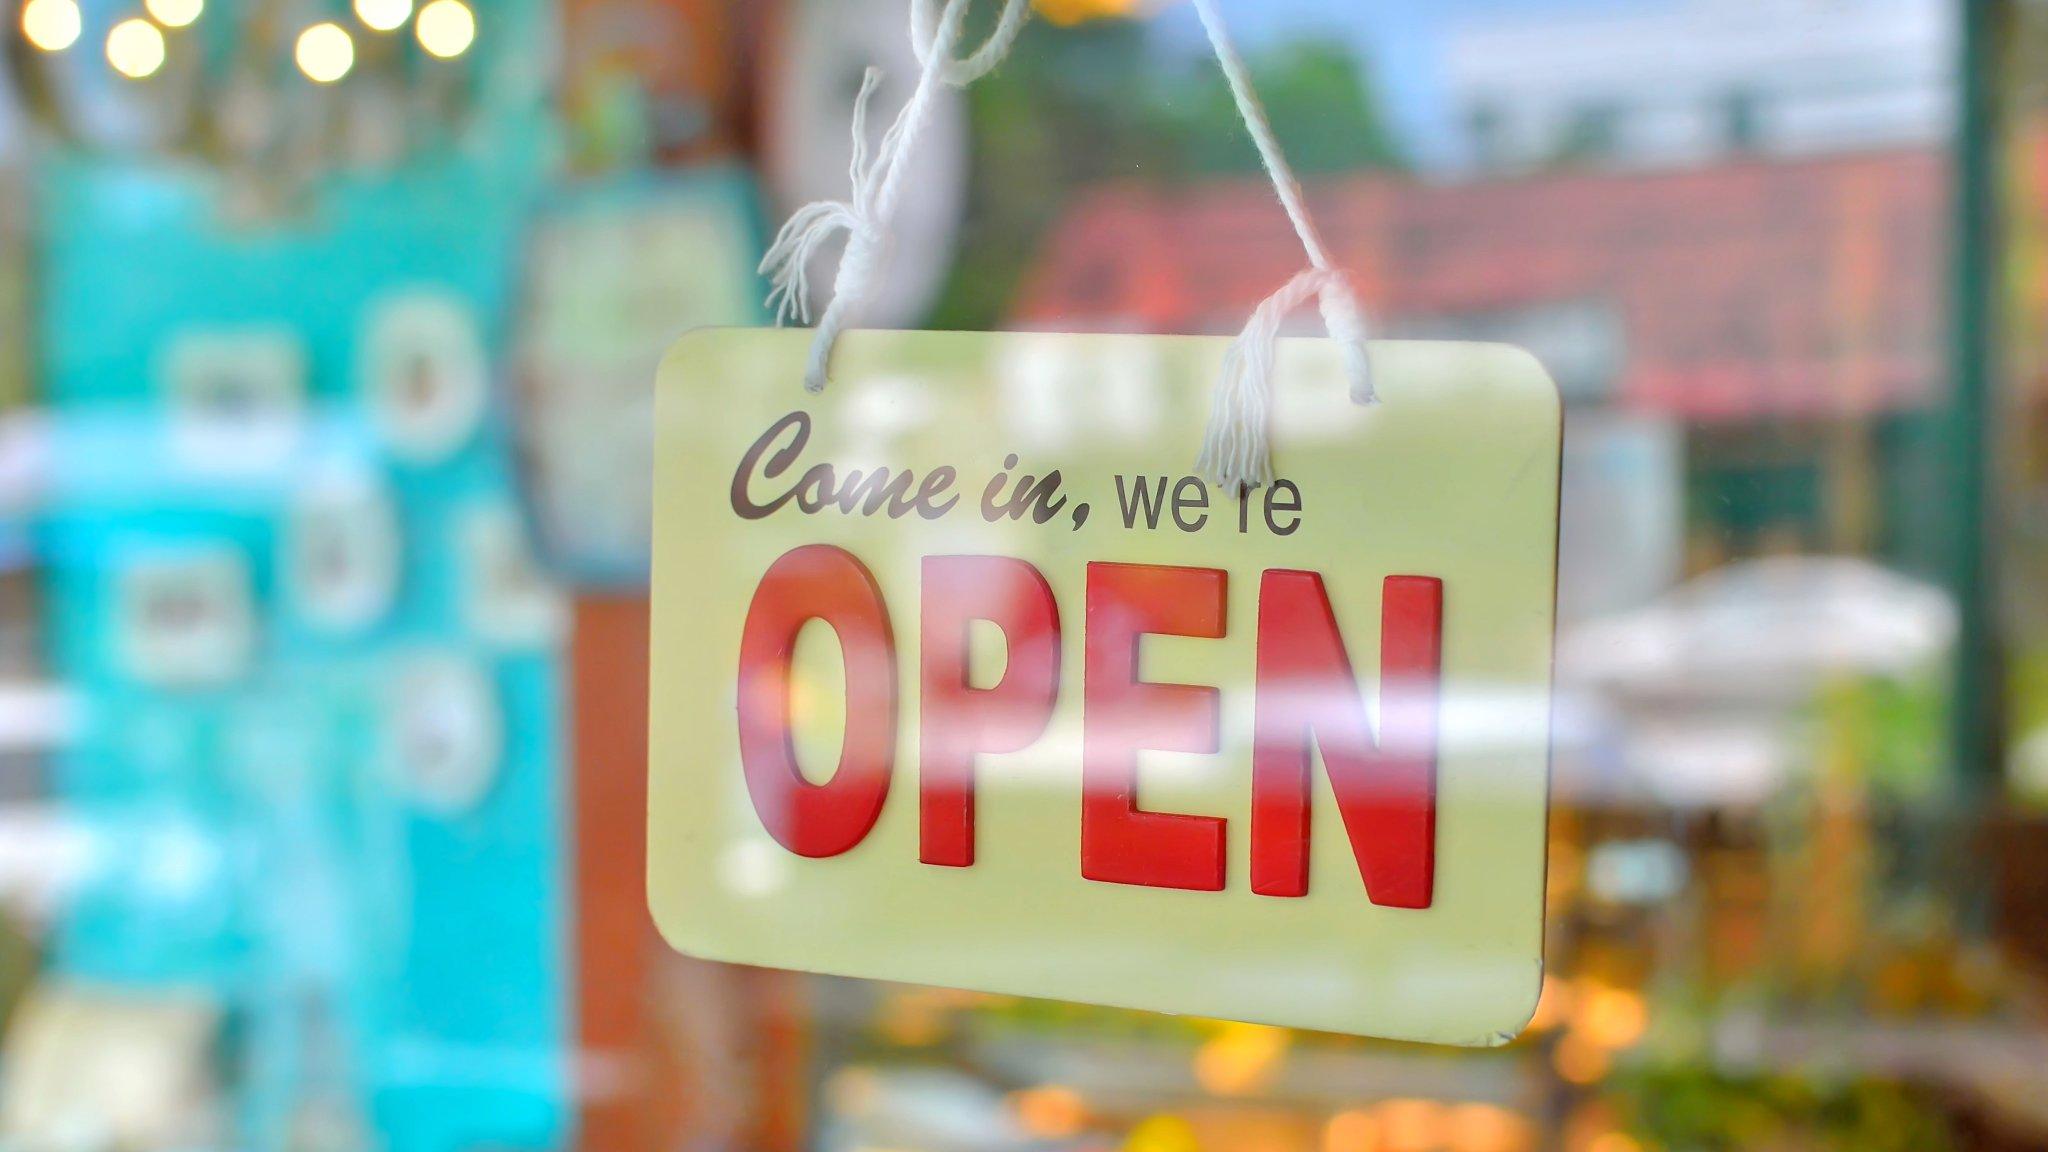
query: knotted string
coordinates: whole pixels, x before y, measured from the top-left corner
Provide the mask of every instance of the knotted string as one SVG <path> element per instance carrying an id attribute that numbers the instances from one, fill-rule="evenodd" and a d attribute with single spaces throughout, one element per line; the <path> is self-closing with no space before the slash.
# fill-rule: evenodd
<path id="1" fill-rule="evenodd" d="M 812 321 L 810 262 L 842 231 L 847 239 L 830 301 L 818 321 L 804 383 L 815 394 L 827 384 L 832 348 L 860 309 L 882 269 L 890 225 L 897 209 L 908 156 L 927 130 L 940 87 L 964 88 L 989 73 L 1008 54 L 1030 13 L 1030 0 L 1006 0 L 997 26 L 982 46 L 969 55 L 957 56 L 970 0 L 948 0 L 935 15 L 934 0 L 911 0 L 911 38 L 922 71 L 911 97 L 873 151 L 867 145 L 868 109 L 881 73 L 870 67 L 854 104 L 850 199 L 813 202 L 796 211 L 781 230 L 759 268 L 772 279 L 768 303 L 779 323 Z M 1193 0 L 1238 108 L 1311 265 L 1261 304 L 1227 353 L 1196 471 L 1230 491 L 1260 486 L 1272 480 L 1269 417 L 1278 338 L 1287 316 L 1313 298 L 1318 300 L 1327 332 L 1341 347 L 1354 403 L 1375 403 L 1364 318 L 1349 279 L 1334 266 L 1249 75 L 1211 0 Z"/>
<path id="2" fill-rule="evenodd" d="M 971 0 L 949 0 L 935 15 L 934 0 L 911 0 L 911 35 L 921 73 L 911 96 L 877 146 L 870 152 L 867 127 L 869 106 L 882 74 L 869 67 L 854 105 L 850 196 L 846 201 L 813 201 L 790 216 L 758 269 L 772 281 L 768 303 L 779 323 L 812 321 L 809 268 L 813 259 L 838 234 L 845 233 L 845 245 L 829 304 L 818 319 L 804 385 L 817 393 L 827 384 L 832 348 L 858 313 L 883 269 L 890 226 L 897 210 L 909 157 L 928 129 L 941 87 L 963 88 L 986 75 L 1006 56 L 1029 15 L 1029 0 L 1006 0 L 1002 15 L 987 41 L 971 55 L 956 58 Z"/>
<path id="3" fill-rule="evenodd" d="M 1342 350 L 1352 401 L 1362 405 L 1375 403 L 1365 321 L 1348 277 L 1336 268 L 1308 210 L 1302 189 L 1282 150 L 1244 62 L 1234 46 L 1212 0 L 1192 1 L 1278 196 L 1312 265 L 1262 303 L 1228 352 L 1213 403 L 1208 431 L 1196 465 L 1197 472 L 1231 492 L 1258 487 L 1272 480 L 1269 422 L 1272 379 L 1280 330 L 1287 316 L 1312 297 L 1318 298 L 1326 329 Z"/>

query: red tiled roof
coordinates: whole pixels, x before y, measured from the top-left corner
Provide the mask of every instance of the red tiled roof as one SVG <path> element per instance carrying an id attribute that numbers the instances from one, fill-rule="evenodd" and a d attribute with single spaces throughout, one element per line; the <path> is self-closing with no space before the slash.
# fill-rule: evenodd
<path id="1" fill-rule="evenodd" d="M 1431 185 L 1401 176 L 1361 175 L 1312 185 L 1308 196 L 1333 252 L 1354 276 L 1370 314 L 1385 319 L 1452 317 L 1548 303 L 1598 301 L 1619 317 L 1623 348 L 1617 395 L 1622 403 L 1704 419 L 1875 411 L 1923 404 L 1939 389 L 1946 295 L 1947 164 L 1937 151 L 1898 151 L 1802 160 L 1752 160 L 1677 172 L 1564 174 L 1458 185 Z M 1023 327 L 1227 333 L 1305 262 L 1270 188 L 1255 178 L 1172 189 L 1118 183 L 1085 193 L 1051 235 L 1042 262 L 1028 276 L 1015 321 Z"/>

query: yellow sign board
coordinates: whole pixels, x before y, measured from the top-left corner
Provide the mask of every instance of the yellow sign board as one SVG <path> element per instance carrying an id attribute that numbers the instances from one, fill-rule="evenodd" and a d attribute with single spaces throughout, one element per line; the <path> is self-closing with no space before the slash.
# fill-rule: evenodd
<path id="1" fill-rule="evenodd" d="M 648 869 L 651 912 L 674 947 L 709 959 L 1470 1046 L 1504 1043 L 1527 1023 L 1540 990 L 1561 410 L 1556 390 L 1532 357 L 1502 345 L 1384 342 L 1372 347 L 1381 404 L 1353 405 L 1334 344 L 1283 341 L 1271 413 L 1277 481 L 1238 495 L 1189 475 L 1227 342 L 1197 338 L 1035 334 L 853 333 L 838 346 L 832 387 L 816 396 L 801 388 L 808 333 L 730 330 L 688 335 L 663 363 L 657 399 Z"/>

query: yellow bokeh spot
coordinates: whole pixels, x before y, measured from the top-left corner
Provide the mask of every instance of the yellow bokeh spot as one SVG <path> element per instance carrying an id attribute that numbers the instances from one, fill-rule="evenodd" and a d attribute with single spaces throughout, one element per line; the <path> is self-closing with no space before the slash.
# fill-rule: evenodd
<path id="1" fill-rule="evenodd" d="M 1146 0 L 1035 0 L 1035 7 L 1040 14 L 1056 25 L 1068 26 L 1095 19 L 1127 17 L 1137 14 L 1146 4 Z"/>
<path id="2" fill-rule="evenodd" d="M 1185 1118 L 1169 1115 L 1158 1115 L 1139 1122 L 1129 1133 L 1123 1146 L 1123 1152 L 1202 1152 L 1199 1139 L 1192 1125 Z"/>
<path id="3" fill-rule="evenodd" d="M 145 8 L 151 18 L 166 28 L 183 28 L 196 22 L 204 12 L 204 0 L 145 0 Z"/>
<path id="4" fill-rule="evenodd" d="M 949 1016 L 943 1004 L 929 997 L 909 992 L 893 996 L 878 1013 L 876 1029 L 887 1042 L 904 1047 L 929 1047 L 945 1039 L 950 1030 Z"/>
<path id="5" fill-rule="evenodd" d="M 366 27 L 379 32 L 391 32 L 401 27 L 412 17 L 414 6 L 413 0 L 354 0 L 353 8 L 357 17 Z"/>
<path id="6" fill-rule="evenodd" d="M 75 0 L 30 0 L 21 10 L 20 25 L 25 38 L 37 49 L 48 52 L 62 52 L 76 42 L 82 31 L 82 15 Z"/>
<path id="7" fill-rule="evenodd" d="M 463 55 L 473 44 L 477 30 L 474 12 L 460 0 L 433 0 L 419 11 L 415 30 L 418 41 L 427 52 L 439 58 L 448 59 Z"/>
<path id="8" fill-rule="evenodd" d="M 295 60 L 302 73 L 315 82 L 325 84 L 339 81 L 352 70 L 355 60 L 354 42 L 345 30 L 331 22 L 322 22 L 305 29 L 298 38 L 295 50 Z"/>
<path id="9" fill-rule="evenodd" d="M 1201 1045 L 1194 1055 L 1193 1072 L 1196 1080 L 1206 1091 L 1219 1095 L 1242 1095 L 1258 1090 L 1270 1080 L 1284 1058 L 1291 1042 L 1288 1032 L 1282 1028 L 1245 1024 L 1228 1024 L 1216 1035 Z"/>
<path id="10" fill-rule="evenodd" d="M 116 71 L 131 79 L 144 79 L 156 73 L 165 62 L 166 46 L 162 31 L 146 20 L 132 17 L 117 24 L 109 31 L 105 47 L 107 60 Z"/>
<path id="11" fill-rule="evenodd" d="M 1586 1145 L 1586 1152 L 1642 1152 L 1639 1143 L 1624 1133 L 1616 1132 L 1608 1132 L 1597 1136 Z"/>
<path id="12" fill-rule="evenodd" d="M 1573 1029 L 1588 1041 L 1609 1049 L 1622 1049 L 1631 1046 L 1642 1037 L 1648 1026 L 1648 1009 L 1643 997 L 1638 993 L 1622 989 L 1595 988 L 1582 993 L 1574 1014 Z"/>
<path id="13" fill-rule="evenodd" d="M 1553 1054 L 1553 1065 L 1559 1076 L 1570 1083 L 1583 1086 L 1592 1084 L 1603 1078 L 1611 1067 L 1612 1061 L 1609 1049 L 1593 1043 L 1577 1032 L 1566 1035 L 1558 1044 Z"/>
<path id="14" fill-rule="evenodd" d="M 1061 1086 L 1049 1085 L 1019 1091 L 1010 1096 L 1010 1106 L 1023 1128 L 1035 1137 L 1043 1139 L 1067 1139 L 1079 1134 L 1087 1126 L 1089 1111 L 1085 1099 L 1073 1089 Z"/>

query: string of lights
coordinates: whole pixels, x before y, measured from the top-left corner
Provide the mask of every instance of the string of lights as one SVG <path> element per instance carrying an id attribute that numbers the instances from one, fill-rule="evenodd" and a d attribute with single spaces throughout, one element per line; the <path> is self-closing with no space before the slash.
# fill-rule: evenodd
<path id="1" fill-rule="evenodd" d="M 473 50 L 484 30 L 467 0 L 353 0 L 346 11 L 303 0 L 256 0 L 211 6 L 204 0 L 92 0 L 21 0 L 8 36 L 8 73 L 40 134 L 68 148 L 96 153 L 130 153 L 187 160 L 229 176 L 236 202 L 261 216 L 283 211 L 324 171 L 392 167 L 460 132 L 471 116 Z"/>
<path id="2" fill-rule="evenodd" d="M 463 0 L 432 0 L 415 10 L 414 0 L 355 0 L 352 12 L 366 34 L 393 34 L 410 25 L 421 50 L 442 60 L 464 56 L 476 39 L 476 14 Z M 108 64 L 125 77 L 141 81 L 156 75 L 168 57 L 168 33 L 194 27 L 205 13 L 205 0 L 144 0 L 145 17 L 132 16 L 118 20 L 105 32 L 104 49 Z M 346 77 L 354 66 L 356 34 L 336 21 L 318 21 L 298 32 L 294 57 L 303 76 L 318 83 L 334 83 Z M 43 53 L 60 54 L 72 50 L 84 36 L 87 21 L 78 0 L 28 0 L 20 7 L 19 26 L 29 44 Z"/>

